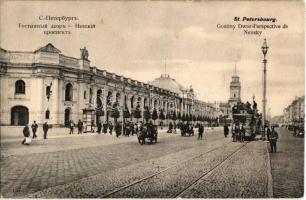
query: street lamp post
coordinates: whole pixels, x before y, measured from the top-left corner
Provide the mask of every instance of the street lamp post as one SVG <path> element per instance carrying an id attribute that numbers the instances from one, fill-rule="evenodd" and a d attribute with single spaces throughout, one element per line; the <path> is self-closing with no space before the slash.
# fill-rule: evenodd
<path id="1" fill-rule="evenodd" d="M 263 62 L 264 66 L 263 73 L 263 101 L 262 99 L 263 107 L 263 113 L 262 122 L 263 128 L 262 135 L 262 139 L 265 140 L 265 129 L 266 113 L 266 101 L 267 103 L 266 95 L 266 91 L 267 83 L 266 85 L 267 79 L 267 73 L 266 68 L 267 62 L 266 55 L 269 47 L 267 45 L 266 39 L 264 39 L 264 42 L 261 48 L 264 56 Z"/>

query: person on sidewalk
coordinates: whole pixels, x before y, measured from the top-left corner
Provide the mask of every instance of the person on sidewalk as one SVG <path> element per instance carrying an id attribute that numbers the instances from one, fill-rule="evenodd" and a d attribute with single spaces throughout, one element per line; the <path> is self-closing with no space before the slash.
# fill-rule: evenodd
<path id="1" fill-rule="evenodd" d="M 267 131 L 267 136 L 271 134 L 271 131 L 269 127 L 268 126 L 266 133 Z"/>
<path id="2" fill-rule="evenodd" d="M 229 133 L 229 129 L 227 124 L 225 124 L 224 127 L 224 135 L 226 138 Z"/>
<path id="3" fill-rule="evenodd" d="M 31 126 L 33 134 L 32 139 L 37 138 L 36 131 L 37 133 L 38 125 L 37 126 L 36 121 L 34 121 L 34 122 Z"/>
<path id="4" fill-rule="evenodd" d="M 94 128 L 95 124 L 94 126 L 94 120 L 92 120 L 91 123 L 91 133 L 94 133 Z"/>
<path id="5" fill-rule="evenodd" d="M 112 134 L 113 127 L 112 122 L 109 122 L 108 128 L 109 126 L 109 132 L 111 136 Z"/>
<path id="6" fill-rule="evenodd" d="M 199 126 L 198 132 L 199 131 L 198 139 L 202 140 L 204 131 L 204 127 L 201 123 Z"/>
<path id="7" fill-rule="evenodd" d="M 270 146 L 271 150 L 270 153 L 277 152 L 277 145 L 278 133 L 275 131 L 273 126 L 272 125 L 272 129 L 270 133 L 267 132 L 268 141 L 270 142 Z"/>
<path id="8" fill-rule="evenodd" d="M 69 134 L 73 134 L 74 132 L 74 128 L 75 124 L 74 124 L 73 120 L 70 120 L 69 124 L 70 132 Z"/>
<path id="9" fill-rule="evenodd" d="M 116 137 L 118 138 L 121 134 L 121 126 L 120 122 L 116 122 L 118 123 L 115 123 L 115 129 Z"/>
<path id="10" fill-rule="evenodd" d="M 99 134 L 101 134 L 102 126 L 102 124 L 100 120 L 98 120 L 97 125 L 97 131 L 95 131 Z"/>
<path id="11" fill-rule="evenodd" d="M 78 134 L 82 134 L 83 130 L 83 122 L 79 119 L 77 126 L 78 126 Z"/>
<path id="12" fill-rule="evenodd" d="M 43 125 L 44 139 L 47 139 L 47 135 L 49 127 L 49 126 L 46 121 Z"/>
<path id="13" fill-rule="evenodd" d="M 26 143 L 26 142 L 30 136 L 30 131 L 28 125 L 29 124 L 26 124 L 23 130 L 24 140 L 23 138 L 22 144 L 28 144 L 30 143 Z"/>
<path id="14" fill-rule="evenodd" d="M 103 133 L 106 134 L 107 133 L 108 125 L 107 121 L 106 120 L 103 124 Z"/>

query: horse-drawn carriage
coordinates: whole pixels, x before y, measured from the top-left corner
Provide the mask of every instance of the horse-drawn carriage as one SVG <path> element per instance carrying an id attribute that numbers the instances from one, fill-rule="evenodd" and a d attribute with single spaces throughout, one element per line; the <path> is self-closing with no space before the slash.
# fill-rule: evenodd
<path id="1" fill-rule="evenodd" d="M 156 125 L 148 124 L 144 125 L 143 125 L 142 129 L 138 131 L 137 135 L 138 139 L 138 141 L 141 145 L 146 143 L 147 139 L 148 140 L 152 143 L 157 143 L 158 132 L 157 127 Z"/>
<path id="2" fill-rule="evenodd" d="M 194 136 L 194 131 L 193 126 L 194 125 L 190 124 L 186 123 L 188 124 L 181 124 L 181 136 Z"/>

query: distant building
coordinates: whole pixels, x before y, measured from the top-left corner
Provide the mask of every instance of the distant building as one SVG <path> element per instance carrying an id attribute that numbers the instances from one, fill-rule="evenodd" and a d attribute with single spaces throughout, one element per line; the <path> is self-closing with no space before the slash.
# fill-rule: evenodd
<path id="1" fill-rule="evenodd" d="M 297 122 L 304 122 L 305 108 L 305 96 L 300 96 L 302 97 L 295 97 L 295 98 L 290 105 L 287 106 L 283 111 L 283 123 L 287 124 L 291 124 Z"/>
<path id="2" fill-rule="evenodd" d="M 232 80 L 230 84 L 230 97 L 228 101 L 228 102 L 230 105 L 232 107 L 239 102 L 241 102 L 241 85 L 238 74 L 237 73 L 236 64 L 235 66 L 234 75 L 232 76 Z"/>
<path id="3" fill-rule="evenodd" d="M 189 88 L 184 87 L 173 78 L 171 78 L 169 74 L 162 74 L 160 77 L 156 78 L 152 81 L 148 82 L 148 84 L 153 85 L 158 88 L 162 88 L 175 93 L 179 95 L 180 101 L 180 106 L 181 114 L 188 114 L 193 113 L 197 116 L 203 116 L 212 118 L 216 118 L 219 117 L 217 113 L 218 113 L 218 109 L 214 106 L 213 106 L 206 102 L 197 99 L 194 93 L 194 90 L 191 85 Z"/>

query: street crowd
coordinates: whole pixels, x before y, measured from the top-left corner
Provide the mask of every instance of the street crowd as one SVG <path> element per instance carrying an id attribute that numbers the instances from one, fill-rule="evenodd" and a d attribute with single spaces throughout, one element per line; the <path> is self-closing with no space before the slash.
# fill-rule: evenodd
<path id="1" fill-rule="evenodd" d="M 119 122 L 115 122 L 114 124 L 110 121 L 106 121 L 102 124 L 103 123 L 98 122 L 96 128 L 96 133 L 100 134 L 102 133 L 107 134 L 108 132 L 111 136 L 115 132 L 116 137 L 119 137 L 120 135 L 127 136 L 139 135 L 145 130 L 150 133 L 153 132 L 157 132 L 157 127 L 159 126 L 153 124 L 152 120 L 147 121 L 149 122 L 145 122 L 145 123 L 141 121 L 137 122 L 127 121 L 125 123 Z M 204 128 L 204 124 L 200 122 L 198 123 L 193 122 L 186 121 L 188 122 L 184 122 L 174 123 L 170 122 L 168 128 L 167 133 L 172 133 L 176 134 L 178 128 L 180 131 L 182 136 L 193 136 L 195 131 L 194 132 L 194 128 L 198 128 L 198 139 L 203 139 Z M 77 128 L 77 133 L 75 134 L 93 133 L 95 132 L 95 127 L 93 121 L 89 127 L 83 124 L 86 124 L 80 120 L 76 124 L 72 119 L 67 123 L 69 130 L 69 134 L 74 134 L 75 132 L 75 128 Z M 21 144 L 29 145 L 33 139 L 37 138 L 38 125 L 35 120 L 30 128 L 28 124 L 23 128 L 23 134 L 24 138 Z M 43 133 L 43 139 L 47 139 L 48 130 L 53 127 L 46 122 L 42 125 Z M 30 129 L 31 127 L 32 133 L 32 138 Z"/>

